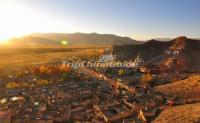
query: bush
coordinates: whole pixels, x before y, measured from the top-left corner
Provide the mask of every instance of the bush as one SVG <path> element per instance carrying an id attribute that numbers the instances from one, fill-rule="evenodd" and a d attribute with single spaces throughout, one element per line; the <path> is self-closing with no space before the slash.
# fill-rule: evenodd
<path id="1" fill-rule="evenodd" d="M 120 76 L 125 75 L 125 71 L 122 69 L 118 71 L 118 72 Z"/>
<path id="2" fill-rule="evenodd" d="M 18 88 L 19 86 L 19 84 L 15 82 L 10 82 L 6 84 L 6 88 Z"/>
<path id="3" fill-rule="evenodd" d="M 152 75 L 149 73 L 145 74 L 141 77 L 141 79 L 140 80 L 142 85 L 151 85 L 153 83 L 151 83 L 153 79 Z"/>
<path id="4" fill-rule="evenodd" d="M 11 88 L 9 89 L 14 88 L 27 87 L 29 85 L 27 83 L 23 82 L 10 82 L 6 84 L 6 88 Z"/>
<path id="5" fill-rule="evenodd" d="M 49 81 L 47 80 L 38 80 L 36 83 L 36 85 L 45 85 L 49 84 Z"/>

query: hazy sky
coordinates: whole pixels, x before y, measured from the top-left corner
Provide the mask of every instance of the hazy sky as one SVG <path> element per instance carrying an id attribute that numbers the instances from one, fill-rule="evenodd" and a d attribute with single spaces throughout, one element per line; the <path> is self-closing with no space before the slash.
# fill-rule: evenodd
<path id="1" fill-rule="evenodd" d="M 0 25 L 8 25 L 5 28 L 10 25 L 14 28 L 20 28 L 18 32 L 22 31 L 19 34 L 35 32 L 80 32 L 91 33 L 91 32 L 115 34 L 123 36 L 128 36 L 132 38 L 140 40 L 144 40 L 152 38 L 168 38 L 175 37 L 179 35 L 186 35 L 189 37 L 200 38 L 200 0 L 10 0 L 10 3 L 7 5 L 9 9 L 3 13 L 0 13 L 2 18 L 2 14 L 9 14 L 10 18 L 9 19 L 13 17 L 17 18 L 21 18 L 15 24 L 15 19 L 8 22 L 6 19 L 4 24 L 0 21 Z M 9 29 L 7 33 L 2 31 L 1 28 L 0 31 L 9 36 L 15 33 L 14 31 L 8 35 Z M 14 6 L 16 4 L 15 9 L 9 8 L 11 1 Z M 18 12 L 18 8 L 26 8 L 19 11 Z M 12 11 L 8 13 L 7 11 Z"/>

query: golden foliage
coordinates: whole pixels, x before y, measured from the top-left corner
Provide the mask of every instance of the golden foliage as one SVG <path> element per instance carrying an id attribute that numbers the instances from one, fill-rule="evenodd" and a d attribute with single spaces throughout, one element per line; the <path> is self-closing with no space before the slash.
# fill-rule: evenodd
<path id="1" fill-rule="evenodd" d="M 20 85 L 15 82 L 11 82 L 6 84 L 6 88 L 15 88 L 20 87 L 18 86 Z"/>
<path id="2" fill-rule="evenodd" d="M 36 85 L 45 85 L 49 84 L 49 81 L 47 80 L 38 80 L 36 83 Z"/>
<path id="3" fill-rule="evenodd" d="M 72 71 L 73 70 L 69 67 L 64 65 L 60 66 L 58 66 L 59 71 L 63 72 L 67 72 L 68 73 Z"/>
<path id="4" fill-rule="evenodd" d="M 27 83 L 23 82 L 10 82 L 6 84 L 6 88 L 10 88 L 8 89 L 14 88 L 27 87 L 29 85 Z"/>
<path id="5" fill-rule="evenodd" d="M 152 82 L 153 78 L 151 74 L 149 73 L 145 74 L 141 77 L 141 79 L 140 80 L 142 84 L 150 84 Z"/>
<path id="6" fill-rule="evenodd" d="M 118 71 L 119 75 L 121 76 L 125 74 L 125 71 L 122 69 Z"/>
<path id="7" fill-rule="evenodd" d="M 17 78 L 22 77 L 24 75 L 21 71 L 17 71 L 15 74 Z"/>
<path id="8" fill-rule="evenodd" d="M 56 66 L 49 66 L 41 65 L 40 67 L 32 68 L 32 73 L 35 74 L 42 75 L 40 74 L 44 75 L 48 75 L 55 74 L 64 73 L 62 72 L 67 73 L 71 72 L 72 69 L 70 67 L 62 65 Z"/>

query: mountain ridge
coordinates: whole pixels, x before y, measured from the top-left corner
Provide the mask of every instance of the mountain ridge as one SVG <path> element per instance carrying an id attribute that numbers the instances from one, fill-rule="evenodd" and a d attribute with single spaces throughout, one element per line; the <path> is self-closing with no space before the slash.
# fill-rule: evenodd
<path id="1" fill-rule="evenodd" d="M 30 35 L 33 36 L 49 39 L 59 41 L 64 40 L 68 41 L 68 44 L 71 45 L 81 44 L 88 45 L 116 45 L 133 44 L 140 44 L 144 42 L 137 41 L 128 37 L 123 37 L 112 34 L 107 34 L 89 33 L 81 33 L 77 32 L 79 33 L 34 33 Z"/>

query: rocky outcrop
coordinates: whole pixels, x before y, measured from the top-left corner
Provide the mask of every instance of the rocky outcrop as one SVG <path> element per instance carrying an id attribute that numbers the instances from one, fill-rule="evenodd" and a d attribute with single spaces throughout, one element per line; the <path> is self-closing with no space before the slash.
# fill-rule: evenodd
<path id="1" fill-rule="evenodd" d="M 177 37 L 176 39 L 166 42 L 157 41 L 155 40 L 151 40 L 144 44 L 138 45 L 132 45 L 114 46 L 113 49 L 113 53 L 117 55 L 116 56 L 118 60 L 132 60 L 136 58 L 138 53 L 139 53 L 142 58 L 146 63 L 147 64 L 153 64 L 163 68 L 166 68 L 166 71 L 174 71 L 178 70 L 179 72 L 184 71 L 192 72 L 198 70 L 200 67 L 200 41 L 192 39 L 187 38 L 183 36 L 180 37 Z"/>

